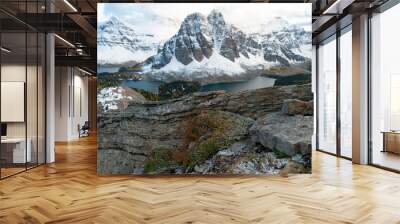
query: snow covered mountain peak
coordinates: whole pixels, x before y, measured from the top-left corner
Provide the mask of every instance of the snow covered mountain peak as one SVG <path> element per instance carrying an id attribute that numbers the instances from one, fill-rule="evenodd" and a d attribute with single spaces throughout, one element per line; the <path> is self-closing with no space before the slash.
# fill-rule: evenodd
<path id="1" fill-rule="evenodd" d="M 178 33 L 180 35 L 193 35 L 197 33 L 206 32 L 207 27 L 206 22 L 207 22 L 205 17 L 202 14 L 198 13 L 193 13 L 189 15 L 188 15 L 181 24 Z"/>
<path id="2" fill-rule="evenodd" d="M 212 25 L 217 26 L 223 26 L 225 25 L 225 21 L 223 16 L 222 13 L 217 10 L 213 9 L 207 17 L 208 22 Z"/>
<path id="3" fill-rule="evenodd" d="M 205 18 L 201 13 L 197 12 L 193 13 L 192 13 L 186 16 L 183 22 L 184 23 L 193 22 L 197 21 L 198 22 L 204 20 Z"/>
<path id="4" fill-rule="evenodd" d="M 279 16 L 276 16 L 263 23 L 249 27 L 244 28 L 248 33 L 253 34 L 263 34 L 263 35 L 281 31 L 285 29 L 288 29 L 297 28 L 297 26 L 289 23 L 287 20 Z"/>
<path id="5" fill-rule="evenodd" d="M 281 17 L 274 17 L 274 19 L 270 20 L 265 26 L 265 31 L 274 32 L 279 31 L 290 26 L 289 22 Z"/>
<path id="6" fill-rule="evenodd" d="M 157 48 L 160 43 L 156 40 L 152 34 L 140 33 L 136 32 L 133 28 L 126 24 L 116 17 L 114 16 L 107 21 L 99 26 L 97 42 L 98 44 L 98 60 L 99 64 L 120 64 L 128 62 L 132 64 L 142 62 L 143 58 L 149 57 L 157 52 Z"/>
<path id="7" fill-rule="evenodd" d="M 135 33 L 135 31 L 117 18 L 116 16 L 112 16 L 109 20 L 99 26 L 99 31 L 100 29 L 101 34 L 108 33 L 112 33 L 118 31 L 129 32 L 130 35 Z"/>
<path id="8" fill-rule="evenodd" d="M 119 20 L 116 16 L 112 16 L 106 23 L 109 25 L 120 26 L 124 26 L 125 24 Z"/>

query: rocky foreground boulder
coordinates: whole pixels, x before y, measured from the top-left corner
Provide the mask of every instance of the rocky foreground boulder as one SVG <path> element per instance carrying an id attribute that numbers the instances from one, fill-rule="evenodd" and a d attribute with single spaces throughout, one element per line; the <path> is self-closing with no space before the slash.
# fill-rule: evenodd
<path id="1" fill-rule="evenodd" d="M 300 115 L 309 116 L 313 114 L 313 101 L 310 101 L 306 102 L 301 100 L 295 99 L 288 99 L 283 102 L 282 109 L 282 113 L 288 115 Z"/>
<path id="2" fill-rule="evenodd" d="M 311 153 L 311 138 L 313 131 L 313 116 L 307 116 L 298 115 L 292 116 L 287 116 L 281 113 L 277 112 L 275 113 L 271 113 L 259 118 L 251 128 L 250 132 L 253 142 L 262 144 L 266 148 L 284 153 L 290 156 L 293 156 L 297 154 L 304 155 Z"/>
<path id="3" fill-rule="evenodd" d="M 226 93 L 222 91 L 201 93 L 196 93 L 172 100 L 162 101 L 132 101 L 127 106 L 112 110 L 105 110 L 99 105 L 98 120 L 98 173 L 103 174 L 200 174 L 279 174 L 283 170 L 288 170 L 292 172 L 305 173 L 310 172 L 310 166 L 312 123 L 312 117 L 300 115 L 290 116 L 282 112 L 282 105 L 287 100 L 294 99 L 302 101 L 312 101 L 311 85 L 306 85 L 273 87 L 234 93 Z"/>

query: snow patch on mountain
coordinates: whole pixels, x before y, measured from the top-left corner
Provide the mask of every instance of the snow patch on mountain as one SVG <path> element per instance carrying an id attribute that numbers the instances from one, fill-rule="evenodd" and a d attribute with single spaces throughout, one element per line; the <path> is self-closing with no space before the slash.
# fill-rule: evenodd
<path id="1" fill-rule="evenodd" d="M 231 75 L 231 76 L 239 74 L 246 72 L 240 65 L 239 63 L 235 63 L 224 57 L 219 54 L 215 53 L 216 54 L 212 54 L 210 58 L 205 58 L 199 62 L 194 60 L 187 65 L 185 65 L 178 61 L 174 55 L 169 63 L 160 69 L 152 69 L 148 65 L 144 70 L 145 73 L 152 73 L 157 76 L 157 75 L 165 73 L 179 73 L 187 75 L 194 73 L 207 73 L 207 75 Z"/>
<path id="2" fill-rule="evenodd" d="M 299 46 L 299 48 L 293 49 L 291 50 L 295 53 L 311 59 L 312 57 L 312 45 L 310 44 L 306 44 Z"/>
<path id="3" fill-rule="evenodd" d="M 97 98 L 100 105 L 102 106 L 104 111 L 113 110 L 119 109 L 118 108 L 118 101 L 125 99 L 130 100 L 134 99 L 130 96 L 126 96 L 125 93 L 124 95 L 125 91 L 122 87 L 109 87 L 102 89 L 98 94 Z"/>
<path id="4" fill-rule="evenodd" d="M 235 58 L 235 62 L 245 67 L 255 69 L 267 69 L 274 65 L 278 64 L 277 63 L 269 62 L 265 61 L 263 55 L 259 54 L 255 55 L 251 54 L 248 54 L 248 58 L 242 54 L 240 52 L 240 57 L 236 59 Z"/>
<path id="5" fill-rule="evenodd" d="M 122 64 L 122 63 L 130 61 L 139 62 L 143 60 L 143 58 L 147 58 L 156 53 L 156 51 L 147 51 L 143 50 L 131 51 L 126 48 L 127 47 L 120 46 L 116 45 L 118 46 L 99 46 L 97 50 L 97 59 L 99 64 Z"/>

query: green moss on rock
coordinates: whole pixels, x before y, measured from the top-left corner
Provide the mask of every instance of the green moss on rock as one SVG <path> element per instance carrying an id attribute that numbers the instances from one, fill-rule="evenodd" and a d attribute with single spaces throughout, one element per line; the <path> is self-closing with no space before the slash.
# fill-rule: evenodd
<path id="1" fill-rule="evenodd" d="M 232 144 L 230 141 L 223 138 L 217 138 L 219 137 L 214 138 L 210 138 L 205 140 L 200 143 L 197 147 L 192 154 L 191 162 L 191 166 L 196 166 L 194 165 L 202 163 L 205 161 L 210 158 L 214 155 L 220 150 L 228 147 Z"/>
<path id="2" fill-rule="evenodd" d="M 172 157 L 172 150 L 165 148 L 157 148 L 153 150 L 144 166 L 144 171 L 145 173 L 158 172 L 165 170 L 176 164 Z"/>
<path id="3" fill-rule="evenodd" d="M 273 151 L 274 155 L 275 154 L 277 158 L 281 159 L 282 158 L 289 158 L 290 156 L 281 150 L 280 150 L 276 148 L 274 148 Z"/>
<path id="4" fill-rule="evenodd" d="M 223 149 L 227 148 L 234 143 L 236 139 L 246 134 L 251 121 L 237 115 L 231 113 L 219 111 L 208 111 L 204 111 L 189 121 L 186 130 L 185 142 L 184 147 L 190 151 L 191 158 L 188 166 L 193 167 L 206 161 Z M 187 146 L 191 144 L 195 146 L 191 148 Z"/>

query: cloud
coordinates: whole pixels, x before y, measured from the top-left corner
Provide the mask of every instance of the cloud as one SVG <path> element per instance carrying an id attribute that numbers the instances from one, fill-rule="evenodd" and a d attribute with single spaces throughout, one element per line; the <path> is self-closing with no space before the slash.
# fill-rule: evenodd
<path id="1" fill-rule="evenodd" d="M 268 23 L 269 20 L 279 16 L 286 20 L 292 24 L 299 24 L 307 30 L 311 30 L 311 3 L 302 4 L 296 3 L 104 3 L 99 5 L 99 20 L 104 21 L 112 15 L 117 16 L 134 25 L 140 23 L 150 25 L 154 17 L 162 18 L 177 21 L 177 23 L 181 22 L 187 15 L 196 12 L 208 15 L 214 8 L 222 12 L 227 22 L 235 25 L 242 29 Z M 106 4 L 107 7 L 101 6 Z"/>
<path id="2" fill-rule="evenodd" d="M 106 21 L 110 18 L 109 12 L 107 12 L 105 8 L 107 4 L 102 3 L 98 3 L 97 8 L 97 14 L 98 22 L 101 22 L 99 23 Z"/>

